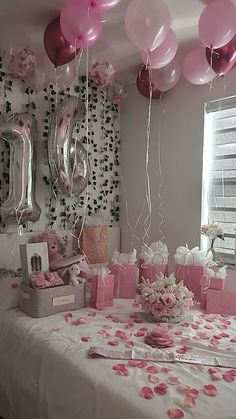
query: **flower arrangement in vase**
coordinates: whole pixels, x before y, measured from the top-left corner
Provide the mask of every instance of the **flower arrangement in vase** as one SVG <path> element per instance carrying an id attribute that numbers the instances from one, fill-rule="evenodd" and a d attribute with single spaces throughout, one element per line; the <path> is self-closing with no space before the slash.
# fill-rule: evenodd
<path id="1" fill-rule="evenodd" d="M 186 311 L 188 311 L 193 305 L 193 293 L 186 288 L 181 280 L 177 285 L 174 274 L 172 274 L 167 277 L 160 273 L 155 282 L 150 283 L 147 279 L 137 286 L 141 294 L 141 298 L 142 307 L 148 319 L 155 322 L 173 323 L 177 323 L 181 321 Z"/>
<path id="2" fill-rule="evenodd" d="M 201 226 L 201 228 L 200 230 L 202 235 L 204 235 L 208 238 L 210 242 L 210 246 L 207 252 L 207 255 L 211 252 L 213 260 L 214 261 L 216 261 L 216 252 L 214 248 L 214 244 L 216 239 L 219 238 L 219 239 L 224 240 L 224 232 L 223 227 L 218 223 L 215 222 Z"/>

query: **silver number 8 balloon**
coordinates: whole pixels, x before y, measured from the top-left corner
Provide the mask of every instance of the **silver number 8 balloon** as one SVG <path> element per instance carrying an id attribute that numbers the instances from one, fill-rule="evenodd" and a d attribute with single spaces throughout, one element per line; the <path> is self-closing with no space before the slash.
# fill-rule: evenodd
<path id="1" fill-rule="evenodd" d="M 27 113 L 20 113 L 15 115 L 0 128 L 0 138 L 8 143 L 10 147 L 9 189 L 9 193 L 7 199 L 3 202 L 1 210 L 3 221 L 16 222 L 20 224 L 28 221 L 35 222 L 40 218 L 41 210 L 35 199 L 36 151 L 37 129 L 37 123 L 34 117 Z"/>
<path id="2" fill-rule="evenodd" d="M 66 99 L 58 106 L 52 120 L 50 127 L 48 141 L 48 156 L 52 179 L 52 183 L 63 196 L 72 197 L 78 197 L 86 187 L 90 176 L 90 167 L 87 152 L 82 144 L 78 141 L 72 138 L 72 134 L 76 123 L 78 119 L 82 119 L 85 113 L 85 106 L 81 99 L 73 96 Z"/>

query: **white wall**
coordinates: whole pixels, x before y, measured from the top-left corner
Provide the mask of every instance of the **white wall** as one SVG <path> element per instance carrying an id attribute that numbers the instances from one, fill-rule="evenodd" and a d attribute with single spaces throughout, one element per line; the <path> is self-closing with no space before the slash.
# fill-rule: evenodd
<path id="1" fill-rule="evenodd" d="M 217 80 L 212 89 L 208 86 L 195 86 L 182 79 L 175 88 L 168 92 L 161 101 L 152 101 L 152 123 L 149 166 L 152 194 L 152 225 L 150 229 L 150 243 L 161 238 L 158 225 L 160 220 L 157 209 L 159 204 L 158 191 L 160 180 L 158 169 L 158 134 L 161 122 L 160 140 L 161 144 L 161 159 L 163 175 L 163 186 L 162 190 L 163 202 L 162 212 L 164 221 L 161 229 L 165 234 L 165 241 L 169 248 L 171 260 L 177 246 L 187 243 L 191 246 L 199 245 L 199 231 L 201 220 L 201 183 L 204 116 L 204 102 L 236 94 L 236 69 L 231 74 Z M 121 169 L 126 191 L 130 224 L 134 226 L 136 221 L 140 214 L 145 197 L 144 187 L 145 183 L 145 165 L 147 136 L 146 132 L 148 113 L 148 100 L 141 96 L 134 85 L 128 89 L 128 97 L 123 106 L 121 120 Z M 132 234 L 128 226 L 125 208 L 126 200 L 123 190 L 122 195 L 121 224 L 122 228 L 122 248 L 127 250 L 138 243 L 136 239 L 131 242 Z M 136 234 L 141 242 L 144 234 L 143 221 L 145 217 L 142 217 L 141 222 L 136 230 Z"/>

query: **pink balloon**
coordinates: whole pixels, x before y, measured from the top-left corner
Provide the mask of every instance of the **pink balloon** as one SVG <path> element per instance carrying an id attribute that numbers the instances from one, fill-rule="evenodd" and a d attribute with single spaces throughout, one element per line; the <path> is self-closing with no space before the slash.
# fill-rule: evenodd
<path id="1" fill-rule="evenodd" d="M 125 16 L 125 26 L 127 34 L 131 41 L 141 50 L 151 51 L 158 47 L 164 40 L 168 34 L 170 22 L 170 16 L 168 8 L 166 4 L 163 0 L 132 0 L 127 9 Z"/>
<path id="2" fill-rule="evenodd" d="M 184 76 L 190 83 L 198 85 L 202 85 L 211 82 L 216 76 L 215 72 L 211 68 L 207 60 L 205 51 L 205 47 L 197 47 L 188 54 L 186 56 L 184 60 L 182 71 Z"/>
<path id="3" fill-rule="evenodd" d="M 108 11 L 113 8 L 117 6 L 120 2 L 122 0 L 82 0 L 81 2 L 88 6 L 89 8 L 90 6 L 92 10 L 97 13 L 100 13 Z"/>
<path id="4" fill-rule="evenodd" d="M 84 48 L 94 45 L 101 33 L 101 24 L 99 16 L 90 9 L 85 5 L 77 0 L 69 0 L 69 2 L 63 7 L 60 18 L 61 32 L 62 30 L 63 35 L 68 42 L 78 48 Z"/>
<path id="5" fill-rule="evenodd" d="M 65 39 L 61 31 L 60 24 L 60 18 L 56 18 L 48 24 L 45 30 L 44 35 L 44 44 L 46 52 L 49 58 L 56 67 L 61 66 L 73 60 L 78 53 L 80 49 L 77 49 L 69 43 Z"/>
<path id="6" fill-rule="evenodd" d="M 170 63 L 176 54 L 178 46 L 178 43 L 177 38 L 175 33 L 171 28 L 166 38 L 161 45 L 157 48 L 150 52 L 144 51 L 141 52 L 141 57 L 144 64 L 154 69 L 158 69 L 163 67 Z"/>
<path id="7" fill-rule="evenodd" d="M 181 76 L 181 68 L 179 64 L 176 60 L 172 60 L 168 65 L 160 69 L 152 71 L 153 79 L 157 80 L 156 81 L 156 84 L 158 88 L 161 92 L 165 92 L 169 90 L 175 86 L 178 82 Z"/>
<path id="8" fill-rule="evenodd" d="M 157 86 L 155 77 L 152 76 L 153 71 L 149 70 L 144 65 L 140 70 L 137 77 L 136 83 L 138 91 L 145 97 L 149 99 L 150 97 L 154 100 L 158 100 L 160 98 L 161 94 Z"/>
<path id="9" fill-rule="evenodd" d="M 215 0 L 214 2 L 209 4 L 203 11 L 200 17 L 198 25 L 198 29 L 200 38 L 204 44 L 210 48 L 218 48 L 223 46 L 227 44 L 234 36 L 236 32 L 236 8 L 233 3 L 229 0 Z"/>

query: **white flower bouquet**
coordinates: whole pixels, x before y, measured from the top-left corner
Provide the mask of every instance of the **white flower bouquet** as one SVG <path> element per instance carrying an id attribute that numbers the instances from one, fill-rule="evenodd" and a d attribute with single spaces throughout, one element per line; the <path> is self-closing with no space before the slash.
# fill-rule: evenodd
<path id="1" fill-rule="evenodd" d="M 186 311 L 188 311 L 193 305 L 193 293 L 186 288 L 181 280 L 177 285 L 174 273 L 167 277 L 162 274 L 160 274 L 155 282 L 150 283 L 147 279 L 137 286 L 141 294 L 141 299 L 142 307 L 148 319 L 155 322 L 173 323 L 177 323 L 181 321 Z"/>

